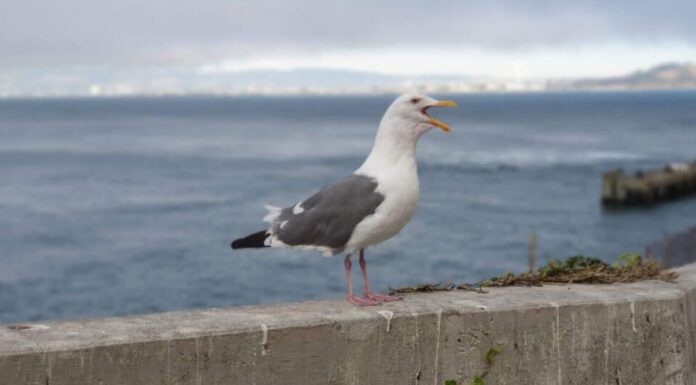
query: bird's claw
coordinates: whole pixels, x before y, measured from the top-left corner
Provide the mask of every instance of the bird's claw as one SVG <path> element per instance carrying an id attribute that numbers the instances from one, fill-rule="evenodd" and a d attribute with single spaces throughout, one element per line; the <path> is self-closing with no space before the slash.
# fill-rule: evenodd
<path id="1" fill-rule="evenodd" d="M 380 302 L 375 300 L 369 299 L 371 298 L 358 297 L 354 295 L 348 295 L 347 298 L 348 302 L 360 306 L 371 306 L 380 305 Z"/>
<path id="2" fill-rule="evenodd" d="M 400 297 L 380 294 L 369 291 L 365 293 L 365 297 L 363 298 L 368 298 L 368 299 L 380 302 L 389 302 L 400 301 L 401 299 Z"/>

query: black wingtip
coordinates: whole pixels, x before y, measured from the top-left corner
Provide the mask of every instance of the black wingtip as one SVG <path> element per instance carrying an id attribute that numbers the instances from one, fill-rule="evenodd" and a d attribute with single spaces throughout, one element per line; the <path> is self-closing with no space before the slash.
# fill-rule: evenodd
<path id="1" fill-rule="evenodd" d="M 232 249 L 251 248 L 257 248 L 268 247 L 265 243 L 266 239 L 269 235 L 266 230 L 264 230 L 251 234 L 243 238 L 237 239 L 233 241 L 230 245 Z"/>
<path id="2" fill-rule="evenodd" d="M 238 239 L 231 242 L 230 247 L 233 249 L 237 249 L 244 248 L 244 246 L 243 239 Z"/>

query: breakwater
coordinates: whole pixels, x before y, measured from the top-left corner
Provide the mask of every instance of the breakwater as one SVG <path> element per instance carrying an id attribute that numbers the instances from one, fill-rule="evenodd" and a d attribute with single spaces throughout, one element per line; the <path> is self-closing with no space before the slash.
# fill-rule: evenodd
<path id="1" fill-rule="evenodd" d="M 625 173 L 621 170 L 614 170 L 604 174 L 602 180 L 602 202 L 606 205 L 625 205 L 629 206 L 644 205 L 650 205 L 696 193 L 696 162 L 687 164 L 668 165 L 658 170 L 640 171 L 630 175 Z"/>

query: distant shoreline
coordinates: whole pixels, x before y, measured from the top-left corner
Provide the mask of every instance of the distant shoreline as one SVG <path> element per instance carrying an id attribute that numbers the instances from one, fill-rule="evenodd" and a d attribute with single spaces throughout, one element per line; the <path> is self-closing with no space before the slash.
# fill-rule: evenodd
<path id="1" fill-rule="evenodd" d="M 99 78 L 82 78 L 69 86 L 57 87 L 49 81 L 33 83 L 33 79 L 16 80 L 16 84 L 0 84 L 0 99 L 57 98 L 149 97 L 248 97 L 351 96 L 392 95 L 415 91 L 431 94 L 499 94 L 561 92 L 634 92 L 696 90 L 696 63 L 665 63 L 645 70 L 633 72 L 623 76 L 600 78 L 539 78 L 535 79 L 474 77 L 461 75 L 441 76 L 401 76 L 364 72 L 312 70 L 249 72 L 234 73 L 190 79 L 172 74 L 175 84 L 170 87 L 157 87 L 142 83 L 142 79 L 135 78 L 122 84 Z"/>
<path id="2" fill-rule="evenodd" d="M 321 97 L 333 98 L 348 97 L 368 97 L 393 96 L 408 91 L 381 92 L 329 92 L 323 93 L 317 92 L 295 93 L 192 93 L 170 94 L 124 94 L 102 95 L 77 94 L 55 95 L 24 95 L 0 96 L 0 101 L 43 100 L 97 100 L 120 99 L 158 99 L 213 98 L 288 98 Z M 696 87 L 672 88 L 587 88 L 569 89 L 513 90 L 437 91 L 423 91 L 429 94 L 440 95 L 481 95 L 514 94 L 520 95 L 527 94 L 573 94 L 612 93 L 619 94 L 681 92 L 696 92 Z"/>

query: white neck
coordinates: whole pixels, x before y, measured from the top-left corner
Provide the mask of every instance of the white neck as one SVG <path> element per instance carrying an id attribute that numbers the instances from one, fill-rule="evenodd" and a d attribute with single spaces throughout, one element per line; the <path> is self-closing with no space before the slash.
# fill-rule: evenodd
<path id="1" fill-rule="evenodd" d="M 356 172 L 375 177 L 388 173 L 390 168 L 395 167 L 406 167 L 411 168 L 416 171 L 415 149 L 418 138 L 431 127 L 390 116 L 388 112 L 383 118 L 378 129 L 372 150 L 363 164 Z"/>

